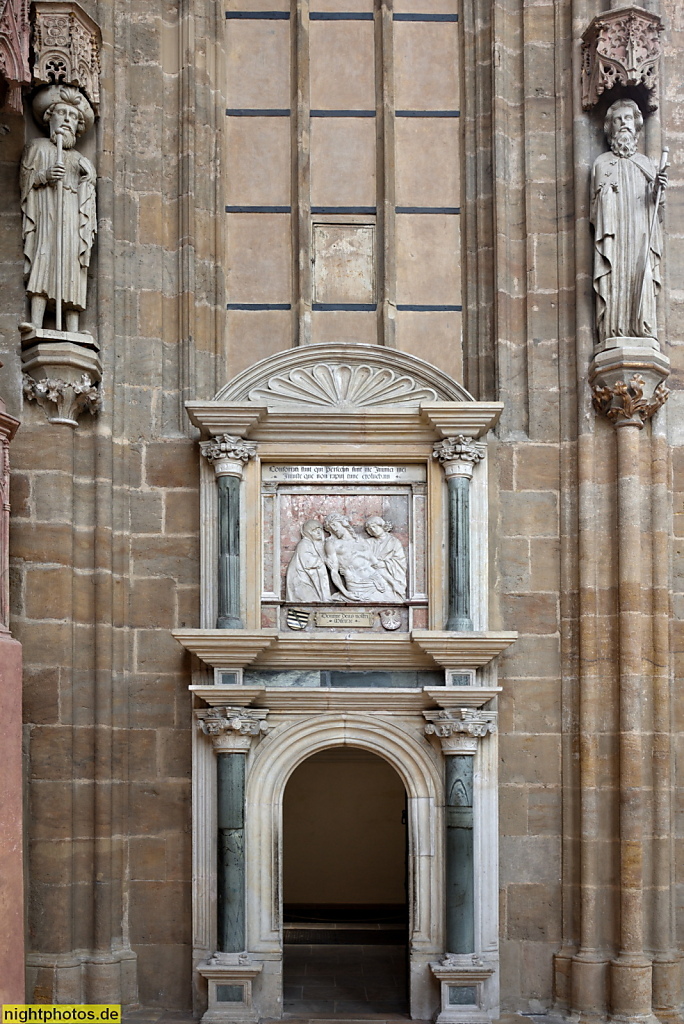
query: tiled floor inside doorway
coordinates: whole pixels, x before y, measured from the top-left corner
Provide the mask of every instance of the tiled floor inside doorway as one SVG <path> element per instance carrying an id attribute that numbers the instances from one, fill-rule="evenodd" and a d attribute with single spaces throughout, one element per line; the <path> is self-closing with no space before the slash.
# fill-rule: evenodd
<path id="1" fill-rule="evenodd" d="M 404 1014 L 408 1013 L 406 973 L 406 949 L 405 945 L 284 944 L 284 1012 L 291 1017 L 305 1017 L 333 1015 Z"/>

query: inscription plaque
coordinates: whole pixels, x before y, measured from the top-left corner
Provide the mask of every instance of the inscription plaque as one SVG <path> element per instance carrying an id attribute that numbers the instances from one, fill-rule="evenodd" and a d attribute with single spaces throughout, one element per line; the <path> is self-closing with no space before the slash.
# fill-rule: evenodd
<path id="1" fill-rule="evenodd" d="M 371 612 L 355 611 L 317 611 L 314 616 L 316 625 L 320 627 L 339 627 L 343 628 L 354 627 L 373 627 L 375 619 L 375 614 Z"/>
<path id="2" fill-rule="evenodd" d="M 265 483 L 319 483 L 384 484 L 424 482 L 426 478 L 426 470 L 424 465 L 405 465 L 401 466 L 387 465 L 283 465 L 264 465 L 263 470 L 263 479 Z"/>

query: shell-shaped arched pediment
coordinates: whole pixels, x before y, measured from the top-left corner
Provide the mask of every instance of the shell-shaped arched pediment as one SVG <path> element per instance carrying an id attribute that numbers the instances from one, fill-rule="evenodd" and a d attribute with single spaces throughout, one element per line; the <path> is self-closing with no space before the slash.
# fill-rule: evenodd
<path id="1" fill-rule="evenodd" d="M 463 387 L 436 367 L 414 356 L 380 346 L 357 344 L 322 344 L 287 350 L 256 363 L 237 376 L 217 393 L 215 400 L 229 402 L 248 402 L 272 408 L 312 407 L 345 410 L 364 408 L 417 407 L 423 402 L 447 401 L 472 402 L 473 398 Z"/>

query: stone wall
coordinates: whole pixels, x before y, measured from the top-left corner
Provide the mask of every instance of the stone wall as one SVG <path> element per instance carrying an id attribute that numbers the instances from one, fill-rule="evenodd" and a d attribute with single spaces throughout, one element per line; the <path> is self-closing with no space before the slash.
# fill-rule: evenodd
<path id="1" fill-rule="evenodd" d="M 231 20 L 210 0 L 82 0 L 103 31 L 102 103 L 97 131 L 99 230 L 91 287 L 104 363 L 104 408 L 76 430 L 47 424 L 40 408 L 21 402 L 18 322 L 24 309 L 16 172 L 25 134 L 19 118 L 8 117 L 1 170 L 4 189 L 0 331 L 3 397 L 23 424 L 13 444 L 13 632 L 23 645 L 29 818 L 29 995 L 32 1000 L 134 1001 L 183 1009 L 190 1006 L 190 664 L 167 630 L 199 624 L 197 450 L 181 402 L 210 396 L 234 373 L 296 340 L 381 340 L 428 359 L 463 381 L 475 396 L 507 403 L 491 454 L 492 628 L 519 629 L 521 637 L 501 665 L 502 995 L 506 1008 L 528 1010 L 571 1002 L 572 959 L 583 944 L 598 951 L 600 981 L 582 997 L 599 1010 L 606 996 L 605 972 L 618 947 L 618 660 L 615 430 L 590 408 L 587 372 L 592 346 L 591 237 L 587 216 L 589 167 L 603 147 L 600 116 L 579 110 L 579 36 L 597 11 L 585 0 L 464 2 L 459 23 L 393 20 L 387 7 L 373 37 L 386 62 L 382 72 L 370 65 L 371 23 L 299 19 L 292 53 L 282 41 L 286 20 Z M 671 950 L 670 771 L 668 674 L 656 651 L 669 610 L 669 562 L 682 537 L 682 408 L 677 392 L 641 434 L 644 667 L 644 795 L 649 811 L 643 850 L 648 943 L 666 963 Z M 327 221 L 384 225 L 376 310 L 313 310 L 308 268 L 309 206 L 376 207 L 376 214 L 325 214 Z M 677 62 L 684 42 L 684 18 L 676 0 L 662 0 L 666 24 L 663 102 L 645 129 L 647 151 L 657 157 L 663 142 L 672 148 L 661 338 L 672 363 L 672 389 L 682 381 L 682 168 L 677 149 L 684 112 Z M 284 117 L 263 118 L 268 162 L 255 156 L 254 119 L 223 111 L 263 107 L 293 110 L 294 133 Z M 312 95 L 298 106 L 286 95 L 293 58 L 303 81 L 307 24 L 311 42 Z M 387 119 L 392 81 L 398 109 L 460 109 L 462 118 Z M 368 104 L 376 118 L 301 118 L 316 103 L 328 109 Z M 674 576 L 672 648 L 678 670 L 683 586 Z M 351 73 L 334 96 L 323 69 L 351 53 Z M 447 4 L 404 1 L 397 13 L 456 13 Z M 223 213 L 225 206 L 291 206 L 303 213 Z M 462 209 L 462 213 L 403 213 L 388 219 L 385 206 Z M 398 310 L 394 306 L 464 305 L 463 345 L 458 310 Z M 291 141 L 311 147 L 312 165 L 292 159 Z M 675 689 L 676 751 L 681 748 L 681 699 Z M 291 309 L 224 309 L 226 303 Z M 437 56 L 411 79 L 426 51 Z M 454 38 L 463 54 L 457 83 Z M 462 254 L 463 298 L 455 272 Z M 673 512 L 675 540 L 666 545 Z M 265 68 L 281 83 L 269 87 Z"/>

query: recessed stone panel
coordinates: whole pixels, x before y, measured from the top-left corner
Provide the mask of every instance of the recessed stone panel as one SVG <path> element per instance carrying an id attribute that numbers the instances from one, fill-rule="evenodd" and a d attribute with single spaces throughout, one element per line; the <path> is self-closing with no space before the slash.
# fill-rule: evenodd
<path id="1" fill-rule="evenodd" d="M 409 22 L 395 21 L 394 26 L 395 58 L 395 103 L 397 110 L 454 110 L 459 108 L 458 66 L 458 24 L 449 22 Z"/>
<path id="2" fill-rule="evenodd" d="M 460 195 L 460 155 L 459 151 L 460 119 L 444 118 L 396 118 L 395 132 L 396 202 L 398 206 L 438 207 L 459 208 L 461 204 Z"/>
<path id="3" fill-rule="evenodd" d="M 313 228 L 314 302 L 324 304 L 373 304 L 375 297 L 375 225 L 369 224 L 314 223 Z"/>
<path id="4" fill-rule="evenodd" d="M 277 117 L 228 117 L 226 121 L 225 131 L 226 147 L 226 205 L 289 206 L 291 201 L 290 122 L 288 118 Z"/>
<path id="5" fill-rule="evenodd" d="M 397 305 L 443 305 L 452 306 L 461 304 L 460 257 L 459 217 L 445 214 L 413 215 L 399 215 L 396 220 L 397 262 Z"/>
<path id="6" fill-rule="evenodd" d="M 285 304 L 291 301 L 291 244 L 290 229 L 291 217 L 286 214 L 258 214 L 251 213 L 226 216 L 227 255 L 226 282 L 227 302 L 234 303 Z"/>
<path id="7" fill-rule="evenodd" d="M 376 205 L 376 118 L 312 118 L 311 123 L 311 206 L 340 207 L 372 207 Z"/>
<path id="8" fill-rule="evenodd" d="M 284 20 L 254 20 L 228 19 L 226 23 L 227 39 L 227 77 L 226 106 L 231 109 L 290 108 L 290 23 Z"/>
<path id="9" fill-rule="evenodd" d="M 312 109 L 337 110 L 374 110 L 376 105 L 375 94 L 374 25 L 369 21 L 312 21 L 309 28 L 310 46 L 310 100 Z"/>

